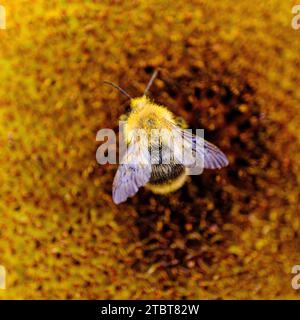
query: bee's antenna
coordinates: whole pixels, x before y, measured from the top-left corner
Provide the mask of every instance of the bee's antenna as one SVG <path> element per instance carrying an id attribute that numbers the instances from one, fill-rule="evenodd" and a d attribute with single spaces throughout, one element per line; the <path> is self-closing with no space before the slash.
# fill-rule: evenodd
<path id="1" fill-rule="evenodd" d="M 148 84 L 147 85 L 147 86 L 144 92 L 144 95 L 146 95 L 154 81 L 157 76 L 158 72 L 158 70 L 155 70 Z"/>
<path id="2" fill-rule="evenodd" d="M 108 81 L 104 81 L 104 83 L 110 85 L 119 90 L 119 91 L 130 99 L 132 99 L 132 97 L 124 90 L 117 85 L 113 83 Z"/>

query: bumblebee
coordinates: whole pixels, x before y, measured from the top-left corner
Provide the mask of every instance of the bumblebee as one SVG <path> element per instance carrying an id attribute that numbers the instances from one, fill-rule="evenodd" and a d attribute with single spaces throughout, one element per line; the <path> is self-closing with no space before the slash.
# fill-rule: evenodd
<path id="1" fill-rule="evenodd" d="M 121 161 L 114 179 L 112 191 L 113 201 L 117 204 L 124 202 L 130 197 L 134 196 L 138 191 L 140 187 L 144 186 L 157 194 L 167 194 L 175 191 L 182 187 L 186 181 L 187 177 L 196 166 L 195 162 L 191 161 L 190 157 L 183 158 L 179 156 L 179 146 L 184 145 L 186 149 L 191 149 L 193 157 L 197 160 L 196 163 L 200 164 L 201 168 L 214 169 L 219 169 L 228 165 L 228 160 L 224 153 L 214 145 L 199 137 L 190 133 L 186 134 L 182 126 L 172 113 L 165 107 L 154 103 L 147 95 L 150 88 L 157 75 L 157 71 L 155 71 L 150 80 L 142 97 L 133 98 L 125 91 L 113 83 L 109 82 L 104 82 L 116 88 L 130 99 L 131 110 L 126 118 L 123 130 L 124 141 L 127 147 L 124 157 L 125 161 Z M 146 140 L 142 139 L 136 132 L 141 129 L 145 132 Z M 159 133 L 155 141 L 150 137 L 154 131 Z M 171 136 L 174 143 L 170 145 L 167 141 Z M 181 138 L 184 142 L 182 145 Z"/>

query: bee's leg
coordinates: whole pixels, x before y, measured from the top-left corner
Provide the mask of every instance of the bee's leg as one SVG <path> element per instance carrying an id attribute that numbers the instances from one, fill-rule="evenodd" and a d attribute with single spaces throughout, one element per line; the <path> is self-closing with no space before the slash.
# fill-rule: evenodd
<path id="1" fill-rule="evenodd" d="M 187 122 L 184 120 L 185 119 L 179 116 L 178 115 L 175 119 L 175 120 L 177 124 L 177 125 L 183 129 L 187 129 L 188 127 L 188 126 Z"/>
<path id="2" fill-rule="evenodd" d="M 127 121 L 128 117 L 128 114 L 123 114 L 119 117 L 119 121 Z"/>

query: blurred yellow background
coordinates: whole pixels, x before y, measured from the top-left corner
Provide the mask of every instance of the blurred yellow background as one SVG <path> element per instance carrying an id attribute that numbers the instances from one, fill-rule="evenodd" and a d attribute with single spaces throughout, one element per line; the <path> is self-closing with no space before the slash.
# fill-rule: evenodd
<path id="1" fill-rule="evenodd" d="M 174 299 L 255 299 L 299 298 L 299 292 L 291 288 L 292 266 L 300 263 L 299 201 L 300 189 L 300 113 L 300 30 L 293 30 L 291 25 L 293 1 L 272 0 L 176 1 L 126 1 L 0 0 L 7 10 L 7 30 L 0 30 L 0 262 L 7 270 L 7 290 L 0 290 L 0 298 L 117 299 L 129 298 Z M 118 129 L 118 118 L 126 109 L 126 99 L 116 91 L 101 84 L 105 79 L 117 83 L 133 96 L 141 95 L 155 67 L 161 71 L 151 90 L 153 98 L 187 121 L 191 128 L 204 128 L 207 139 L 221 148 L 229 156 L 230 165 L 220 171 L 205 171 L 203 175 L 194 177 L 180 190 L 170 196 L 157 196 L 144 189 L 123 205 L 115 206 L 111 198 L 111 187 L 116 165 L 98 166 L 95 156 L 98 144 L 95 139 L 97 131 L 102 128 Z"/>

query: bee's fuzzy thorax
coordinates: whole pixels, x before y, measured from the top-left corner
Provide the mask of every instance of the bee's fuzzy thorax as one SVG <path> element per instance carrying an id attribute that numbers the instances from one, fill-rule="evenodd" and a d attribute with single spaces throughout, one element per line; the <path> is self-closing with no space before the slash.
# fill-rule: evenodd
<path id="1" fill-rule="evenodd" d="M 152 129 L 156 129 L 167 128 L 169 123 L 175 123 L 174 117 L 172 113 L 166 107 L 153 103 L 148 97 L 144 95 L 144 96 L 132 99 L 131 102 L 131 106 L 132 110 L 129 115 L 127 121 L 125 128 L 125 137 L 128 143 L 131 138 L 131 133 L 136 129 L 144 129 L 149 135 Z"/>

